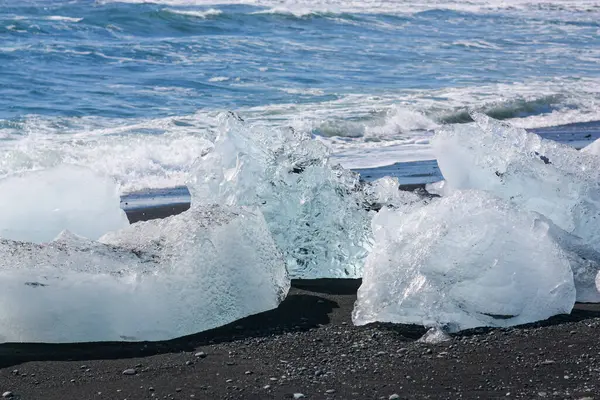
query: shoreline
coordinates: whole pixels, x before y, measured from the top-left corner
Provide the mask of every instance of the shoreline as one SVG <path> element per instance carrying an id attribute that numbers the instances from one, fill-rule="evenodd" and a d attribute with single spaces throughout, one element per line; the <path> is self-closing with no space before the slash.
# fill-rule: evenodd
<path id="1" fill-rule="evenodd" d="M 598 373 L 600 361 L 595 355 L 600 351 L 596 338 L 600 323 L 600 311 L 579 310 L 544 321 L 512 328 L 478 328 L 452 335 L 450 340 L 437 344 L 425 344 L 417 341 L 426 331 L 420 326 L 379 323 L 356 327 L 352 325 L 350 315 L 360 281 L 347 279 L 295 280 L 287 298 L 277 309 L 250 316 L 218 328 L 173 340 L 158 342 L 111 342 L 64 344 L 0 344 L 0 392 L 11 391 L 16 399 L 147 399 L 156 398 L 179 399 L 287 399 L 297 392 L 314 399 L 387 399 L 396 394 L 402 399 L 507 398 L 563 398 L 582 399 L 599 393 Z"/>
<path id="2" fill-rule="evenodd" d="M 480 328 L 459 332 L 440 344 L 428 344 L 417 341 L 426 331 L 423 326 L 381 323 L 355 327 L 350 319 L 360 279 L 319 279 L 315 280 L 293 280 L 289 294 L 277 309 L 246 317 L 221 327 L 172 340 L 156 342 L 108 342 L 63 344 L 19 343 L 0 344 L 0 393 L 11 392 L 14 399 L 38 399 L 42 400 L 87 399 L 286 399 L 300 393 L 311 399 L 388 399 L 396 393 L 400 399 L 507 398 L 564 398 L 582 399 L 599 392 L 600 348 L 596 337 L 600 325 L 600 305 L 580 304 L 568 315 L 559 315 L 544 321 L 512 328 Z M 178 210 L 171 206 L 142 209 L 128 215 L 131 220 L 157 218 Z"/>
<path id="3" fill-rule="evenodd" d="M 355 172 L 359 173 L 364 180 L 371 181 L 387 176 L 397 177 L 400 182 L 400 189 L 410 191 L 423 188 L 427 184 L 444 179 L 434 158 L 433 160 L 402 161 L 387 165 L 371 167 L 351 168 Z M 160 208 L 165 210 L 170 206 L 175 210 L 185 211 L 185 204 L 189 209 L 190 195 L 186 186 L 178 186 L 167 188 L 149 189 L 122 194 L 121 207 L 134 216 L 134 220 L 138 222 L 141 209 Z M 579 149 L 600 138 L 600 121 L 592 121 L 590 122 L 576 123 L 540 128 L 527 129 L 527 131 L 541 135 L 543 138 L 557 141 Z M 167 216 L 166 211 L 160 211 L 161 215 Z"/>

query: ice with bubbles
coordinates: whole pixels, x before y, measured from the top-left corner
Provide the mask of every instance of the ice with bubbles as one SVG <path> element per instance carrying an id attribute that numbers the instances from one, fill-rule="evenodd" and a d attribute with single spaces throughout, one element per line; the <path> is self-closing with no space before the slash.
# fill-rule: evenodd
<path id="1" fill-rule="evenodd" d="M 369 212 L 365 206 L 366 198 L 362 185 L 357 174 L 330 163 L 328 150 L 325 146 L 308 135 L 297 132 L 291 128 L 277 129 L 265 128 L 255 129 L 233 114 L 223 116 L 221 129 L 213 150 L 198 162 L 195 174 L 189 186 L 193 197 L 203 204 L 252 205 L 260 207 L 277 244 L 284 254 L 290 275 L 300 278 L 343 277 L 359 277 L 362 272 L 362 266 L 370 245 Z"/>
<path id="2" fill-rule="evenodd" d="M 448 186 L 453 189 L 479 189 L 489 191 L 526 209 L 543 214 L 564 230 L 583 239 L 591 247 L 600 251 L 600 231 L 597 226 L 600 221 L 600 158 L 589 152 L 583 152 L 559 143 L 549 140 L 478 113 L 473 113 L 474 124 L 448 126 L 438 132 L 433 140 L 433 144 L 440 168 Z"/>
<path id="3" fill-rule="evenodd" d="M 366 261 L 363 280 L 353 314 L 353 322 L 360 325 L 376 321 L 419 324 L 454 331 L 480 326 L 510 326 L 545 319 L 553 315 L 570 312 L 575 302 L 575 287 L 569 258 L 549 233 L 550 226 L 544 217 L 521 210 L 516 206 L 482 191 L 457 191 L 451 195 L 435 201 L 426 206 L 394 210 L 385 207 L 373 220 L 375 246 Z"/>
<path id="4" fill-rule="evenodd" d="M 190 334 L 222 325 L 243 317 L 277 307 L 287 293 L 289 282 L 283 259 L 276 247 L 261 212 L 254 208 L 215 206 L 197 206 L 177 216 L 135 224 L 123 230 L 111 233 L 98 242 L 65 233 L 56 240 L 44 245 L 0 239 L 0 342 L 71 342 L 127 340 L 163 340 Z"/>
<path id="5" fill-rule="evenodd" d="M 40 243 L 51 241 L 64 230 L 92 239 L 97 239 L 107 232 L 120 229 L 129 225 L 126 215 L 120 207 L 119 187 L 112 179 L 83 167 L 71 165 L 61 165 L 53 168 L 10 175 L 0 180 L 0 238 Z"/>

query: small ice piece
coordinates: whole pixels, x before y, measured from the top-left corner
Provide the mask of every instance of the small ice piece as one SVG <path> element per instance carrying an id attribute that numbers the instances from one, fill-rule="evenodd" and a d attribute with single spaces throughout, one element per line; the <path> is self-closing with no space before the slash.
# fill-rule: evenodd
<path id="1" fill-rule="evenodd" d="M 353 313 L 354 324 L 361 325 L 377 321 L 435 326 L 442 326 L 450 332 L 481 326 L 511 326 L 545 319 L 556 314 L 570 313 L 575 301 L 575 288 L 569 259 L 550 235 L 548 223 L 538 223 L 541 217 L 537 214 L 522 211 L 515 206 L 482 191 L 457 191 L 451 195 L 437 200 L 428 205 L 407 210 L 382 209 L 373 220 L 375 246 L 366 261 L 363 279 Z"/>
<path id="2" fill-rule="evenodd" d="M 362 185 L 357 174 L 329 163 L 329 152 L 325 146 L 308 135 L 289 129 L 273 129 L 266 127 L 254 127 L 243 122 L 236 114 L 223 115 L 219 135 L 215 143 L 214 150 L 200 159 L 194 176 L 188 183 L 193 202 L 200 204 L 217 204 L 258 206 L 263 213 L 276 243 L 283 253 L 291 276 L 296 278 L 361 277 L 364 260 L 369 250 L 371 236 L 369 228 L 370 214 Z"/>
<path id="3" fill-rule="evenodd" d="M 600 139 L 597 139 L 597 140 L 593 142 L 587 146 L 580 151 L 584 152 L 598 156 L 600 156 Z"/>
<path id="4" fill-rule="evenodd" d="M 164 219 L 134 224 L 121 231 L 110 233 L 102 238 L 102 244 L 65 232 L 55 241 L 42 245 L 0 239 L 0 342 L 62 342 L 166 340 L 220 326 L 240 318 L 277 307 L 289 290 L 289 280 L 282 255 L 277 249 L 262 215 L 257 208 L 214 206 L 205 207 L 195 206 L 181 214 Z"/>
<path id="5" fill-rule="evenodd" d="M 431 327 L 420 339 L 419 337 L 418 342 L 430 344 L 438 344 L 447 341 L 451 340 L 451 336 L 442 329 L 438 327 Z"/>
<path id="6" fill-rule="evenodd" d="M 442 197 L 451 194 L 451 189 L 445 180 L 440 181 L 436 182 L 426 184 L 425 188 L 427 192 L 433 195 L 437 195 Z"/>
<path id="7" fill-rule="evenodd" d="M 72 165 L 62 165 L 54 168 L 18 174 L 0 179 L 0 238 L 39 243 L 51 241 L 63 230 L 69 230 L 75 234 L 96 240 L 106 232 L 123 228 L 129 225 L 126 215 L 120 207 L 119 188 L 112 179 L 94 172 L 86 168 Z"/>
<path id="8" fill-rule="evenodd" d="M 413 192 L 401 190 L 399 188 L 400 184 L 397 177 L 383 177 L 372 182 L 365 184 L 364 191 L 373 204 L 379 204 L 380 206 L 401 207 L 406 207 L 422 201 L 421 197 Z"/>
<path id="9" fill-rule="evenodd" d="M 598 226 L 600 219 L 600 158 L 595 155 L 549 140 L 478 113 L 472 113 L 476 124 L 451 125 L 438 131 L 433 141 L 433 147 L 441 170 L 449 186 L 454 189 L 476 189 L 485 190 L 530 210 L 543 214 L 564 230 L 585 240 L 588 245 L 600 252 L 600 230 Z"/>

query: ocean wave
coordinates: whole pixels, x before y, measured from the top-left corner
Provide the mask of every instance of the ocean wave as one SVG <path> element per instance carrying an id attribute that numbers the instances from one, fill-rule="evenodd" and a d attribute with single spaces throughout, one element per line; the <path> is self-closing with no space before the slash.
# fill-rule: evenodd
<path id="1" fill-rule="evenodd" d="M 217 77 L 213 77 L 209 79 L 208 78 L 208 82 L 215 83 L 220 82 L 224 82 L 230 80 L 230 78 L 229 77 L 221 76 L 215 76 Z"/>
<path id="2" fill-rule="evenodd" d="M 426 1 L 422 0 L 356 0 L 352 1 L 336 0 L 325 1 L 319 0 L 187 0 L 96 0 L 100 4 L 105 4 L 117 2 L 138 4 L 151 3 L 173 6 L 192 7 L 201 7 L 221 5 L 245 5 L 264 8 L 264 13 L 285 14 L 302 17 L 326 13 L 337 14 L 349 13 L 358 14 L 396 15 L 400 14 L 411 15 L 432 11 L 454 11 L 480 14 L 484 13 L 507 12 L 534 14 L 538 16 L 551 18 L 555 14 L 564 12 L 586 14 L 588 18 L 595 13 L 600 13 L 600 0 L 514 0 L 509 2 L 500 0 L 493 1 L 481 0 L 473 0 L 468 2 L 445 0 Z"/>
<path id="3" fill-rule="evenodd" d="M 198 18 L 202 19 L 206 19 L 211 17 L 215 17 L 224 13 L 218 9 L 211 8 L 207 10 L 182 10 L 165 8 L 162 11 L 179 15 Z"/>
<path id="4" fill-rule="evenodd" d="M 566 97 L 561 94 L 554 94 L 545 96 L 530 98 L 518 98 L 505 101 L 492 102 L 488 104 L 480 105 L 472 105 L 469 107 L 456 110 L 447 114 L 443 114 L 438 117 L 439 122 L 444 123 L 468 123 L 473 121 L 469 113 L 474 109 L 484 113 L 489 116 L 499 120 L 522 118 L 546 114 L 567 108 Z"/>
<path id="5" fill-rule="evenodd" d="M 50 21 L 72 22 L 75 23 L 80 22 L 84 19 L 83 18 L 69 17 L 65 16 L 53 15 L 54 16 L 50 16 L 43 18 Z"/>
<path id="6" fill-rule="evenodd" d="M 498 50 L 500 47 L 491 43 L 487 42 L 483 40 L 457 40 L 459 41 L 454 41 L 452 44 L 456 46 L 460 46 L 470 48 L 481 49 Z"/>

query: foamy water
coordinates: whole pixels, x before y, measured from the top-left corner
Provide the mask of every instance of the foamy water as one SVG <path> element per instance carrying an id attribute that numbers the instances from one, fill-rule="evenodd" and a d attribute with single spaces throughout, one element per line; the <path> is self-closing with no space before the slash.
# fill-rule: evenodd
<path id="1" fill-rule="evenodd" d="M 114 177 L 125 191 L 182 185 L 197 157 L 206 150 L 215 134 L 217 114 L 232 109 L 257 129 L 272 126 L 306 132 L 330 146 L 335 160 L 350 168 L 364 168 L 433 158 L 430 141 L 434 131 L 444 124 L 469 123 L 468 110 L 476 110 L 528 129 L 600 120 L 598 105 L 600 98 L 600 1 L 404 1 L 256 0 L 223 2 L 203 0 L 61 2 L 55 2 L 44 8 L 27 7 L 29 3 L 10 0 L 0 13 L 0 60 L 3 66 L 0 83 L 0 175 L 68 163 L 82 164 Z"/>

